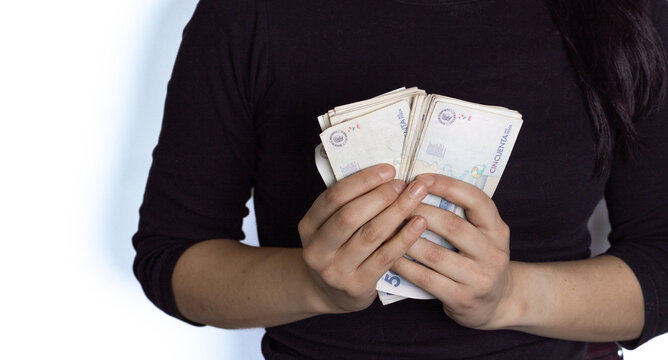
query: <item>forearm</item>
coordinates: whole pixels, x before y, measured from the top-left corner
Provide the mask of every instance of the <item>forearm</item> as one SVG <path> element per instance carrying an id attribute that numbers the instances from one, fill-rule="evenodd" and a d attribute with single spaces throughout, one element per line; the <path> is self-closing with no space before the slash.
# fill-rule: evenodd
<path id="1" fill-rule="evenodd" d="M 188 249 L 177 262 L 172 280 L 175 297 L 178 308 L 185 317 L 193 321 L 223 328 L 269 327 L 292 322 L 326 312 L 326 307 L 318 293 L 303 259 L 301 249 L 275 248 L 263 248 L 251 247 L 231 240 L 209 240 L 195 245 Z"/>
<path id="2" fill-rule="evenodd" d="M 512 281 L 510 298 L 501 306 L 505 318 L 501 320 L 502 327 L 548 337 L 569 340 L 594 342 L 630 340 L 638 337 L 641 333 L 644 323 L 644 309 L 643 298 L 640 286 L 631 269 L 621 260 L 612 256 L 601 256 L 596 258 L 578 261 L 545 263 L 511 263 Z"/>

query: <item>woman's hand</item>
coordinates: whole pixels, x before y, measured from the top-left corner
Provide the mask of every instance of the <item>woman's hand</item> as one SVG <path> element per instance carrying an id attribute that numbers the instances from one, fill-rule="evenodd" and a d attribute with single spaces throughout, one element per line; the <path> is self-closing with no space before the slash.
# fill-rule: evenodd
<path id="1" fill-rule="evenodd" d="M 369 306 L 377 296 L 376 287 L 377 280 L 414 244 L 426 227 L 426 220 L 420 216 L 413 216 L 407 224 L 398 230 L 404 220 L 408 218 L 427 194 L 429 183 L 422 180 L 415 181 L 406 188 L 405 182 L 394 180 L 395 171 L 391 165 L 379 165 L 361 171 L 338 182 L 319 196 L 299 224 L 299 232 L 303 246 L 303 256 L 318 290 L 326 312 L 348 312 L 361 310 Z"/>
<path id="2" fill-rule="evenodd" d="M 448 240 L 459 252 L 449 250 L 424 239 L 419 239 L 406 253 L 424 266 L 402 257 L 391 268 L 408 280 L 432 294 L 442 302 L 445 313 L 454 320 L 464 326 L 481 329 L 493 329 L 498 327 L 507 308 L 506 303 L 510 298 L 512 280 L 509 256 L 509 228 L 501 218 L 493 201 L 478 188 L 462 181 L 436 174 L 418 176 L 417 180 L 432 184 L 429 188 L 429 193 L 443 198 L 462 207 L 465 211 L 468 221 L 459 217 L 453 213 L 430 205 L 420 204 L 414 213 L 427 219 L 429 229 Z"/>

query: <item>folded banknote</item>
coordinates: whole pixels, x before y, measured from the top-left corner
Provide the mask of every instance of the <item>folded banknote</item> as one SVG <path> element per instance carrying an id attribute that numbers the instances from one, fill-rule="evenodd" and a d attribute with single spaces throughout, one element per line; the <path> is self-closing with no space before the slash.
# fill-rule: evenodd
<path id="1" fill-rule="evenodd" d="M 396 170 L 396 178 L 411 183 L 419 174 L 436 173 L 459 179 L 474 185 L 491 197 L 496 189 L 508 161 L 522 124 L 521 114 L 516 111 L 497 106 L 482 105 L 440 95 L 430 94 L 414 87 L 398 89 L 370 99 L 337 107 L 317 118 L 322 130 L 320 137 L 322 142 L 315 150 L 316 165 L 327 186 L 360 170 L 381 163 L 392 164 Z M 434 297 L 392 271 L 388 271 L 378 280 L 377 287 L 381 301 L 386 305 L 406 298 L 429 299 Z M 442 208 L 465 218 L 464 209 L 439 197 L 429 194 L 422 203 Z M 446 240 L 428 229 L 421 236 L 426 239 L 456 251 Z"/>

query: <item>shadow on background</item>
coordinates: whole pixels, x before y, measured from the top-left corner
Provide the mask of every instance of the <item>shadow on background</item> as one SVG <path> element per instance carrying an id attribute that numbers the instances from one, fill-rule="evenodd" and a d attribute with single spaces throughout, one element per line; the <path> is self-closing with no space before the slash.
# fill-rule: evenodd
<path id="1" fill-rule="evenodd" d="M 138 226 L 138 210 L 141 203 L 148 173 L 151 163 L 151 154 L 157 142 L 161 124 L 167 85 L 181 39 L 183 28 L 191 17 L 198 0 L 173 0 L 164 2 L 158 2 L 148 17 L 148 32 L 135 34 L 143 40 L 136 42 L 142 45 L 136 52 L 135 60 L 134 78 L 126 90 L 127 115 L 120 127 L 120 152 L 117 156 L 116 171 L 111 172 L 117 176 L 111 180 L 107 205 L 107 220 L 105 232 L 105 259 L 99 259 L 112 267 L 115 273 L 131 282 L 135 282 L 137 291 L 142 291 L 132 272 L 132 263 L 135 253 L 130 240 Z M 235 354 L 235 358 L 255 359 L 260 358 L 259 341 L 263 329 L 239 331 L 221 331 L 221 337 L 233 338 L 231 342 L 235 344 L 235 349 L 210 349 L 215 358 L 224 358 L 215 354 Z M 250 241 L 254 241 L 252 233 L 245 229 Z"/>
<path id="2" fill-rule="evenodd" d="M 126 118 L 120 132 L 119 138 L 122 143 L 117 159 L 116 177 L 112 182 L 108 204 L 109 209 L 107 229 L 106 229 L 109 259 L 111 266 L 124 275 L 130 274 L 134 253 L 130 240 L 138 226 L 138 210 L 142 200 L 147 177 L 151 162 L 151 153 L 157 142 L 160 129 L 167 84 L 178 48 L 183 28 L 191 16 L 197 0 L 171 0 L 153 12 L 152 19 L 147 21 L 149 32 L 135 35 L 144 39 L 138 42 L 141 48 L 136 49 L 135 65 L 133 80 L 126 90 L 128 108 Z"/>

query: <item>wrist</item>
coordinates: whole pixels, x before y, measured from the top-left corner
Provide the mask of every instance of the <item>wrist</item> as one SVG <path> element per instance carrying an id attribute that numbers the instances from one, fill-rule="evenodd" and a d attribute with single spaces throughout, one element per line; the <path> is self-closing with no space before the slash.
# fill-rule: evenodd
<path id="1" fill-rule="evenodd" d="M 303 284 L 302 291 L 304 301 L 305 300 L 307 311 L 314 315 L 330 314 L 339 312 L 331 302 L 329 297 L 317 281 L 313 273 L 304 260 L 302 251 L 304 250 L 300 248 L 299 251 L 299 258 L 300 270 L 302 274 L 302 279 L 301 284 Z"/>
<path id="2" fill-rule="evenodd" d="M 505 293 L 498 305 L 495 318 L 490 325 L 490 328 L 498 330 L 516 330 L 522 326 L 528 312 L 528 295 L 526 291 L 527 287 L 527 272 L 531 271 L 531 265 L 526 263 L 511 261 L 509 267 L 508 281 Z"/>

